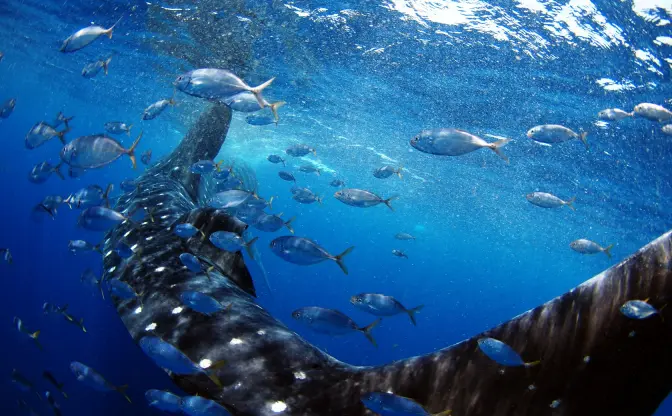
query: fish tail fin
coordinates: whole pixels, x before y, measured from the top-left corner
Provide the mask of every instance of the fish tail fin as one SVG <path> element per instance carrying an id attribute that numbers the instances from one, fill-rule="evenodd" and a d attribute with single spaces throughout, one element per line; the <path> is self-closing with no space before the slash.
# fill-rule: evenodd
<path id="1" fill-rule="evenodd" d="M 408 314 L 411 321 L 414 326 L 417 326 L 417 323 L 414 315 L 424 308 L 424 305 L 420 305 L 416 307 L 405 311 L 408 313 Z"/>
<path id="2" fill-rule="evenodd" d="M 501 147 L 502 147 L 509 143 L 512 140 L 507 138 L 508 139 L 502 139 L 492 143 L 489 146 L 495 153 L 507 163 L 509 163 L 509 158 L 501 151 Z"/>
<path id="3" fill-rule="evenodd" d="M 103 195 L 103 198 L 105 202 L 105 205 L 108 209 L 110 206 L 109 196 L 112 191 L 114 187 L 114 186 L 111 182 L 107 187 Z"/>
<path id="4" fill-rule="evenodd" d="M 134 169 L 138 168 L 137 167 L 137 162 L 135 156 L 135 151 L 142 137 L 143 134 L 142 130 L 132 145 L 126 152 L 131 160 L 133 168 Z"/>
<path id="5" fill-rule="evenodd" d="M 215 164 L 215 168 L 217 172 L 221 172 L 221 167 L 224 161 L 222 160 L 221 160 Z"/>
<path id="6" fill-rule="evenodd" d="M 65 129 L 59 132 L 57 132 L 57 136 L 62 143 L 63 144 L 65 145 L 66 143 L 65 135 L 71 131 L 71 129 L 66 122 Z"/>
<path id="7" fill-rule="evenodd" d="M 114 24 L 114 25 L 105 31 L 105 34 L 110 38 L 108 39 L 112 39 L 112 36 L 114 28 L 118 25 L 123 18 L 123 14 Z"/>
<path id="8" fill-rule="evenodd" d="M 353 246 L 345 250 L 345 251 L 338 255 L 333 258 L 342 270 L 346 275 L 348 274 L 348 270 L 343 260 L 345 256 L 352 252 L 353 251 L 355 247 Z"/>
<path id="9" fill-rule="evenodd" d="M 133 124 L 129 124 L 126 132 L 129 137 L 131 136 L 131 130 L 133 126 Z"/>
<path id="10" fill-rule="evenodd" d="M 635 112 L 633 110 L 632 112 L 626 113 L 629 117 L 633 117 L 635 116 Z"/>
<path id="11" fill-rule="evenodd" d="M 126 392 L 129 386 L 127 385 L 124 385 L 116 387 L 116 391 L 118 391 L 129 403 L 133 403 L 132 402 L 130 398 L 127 394 Z"/>
<path id="12" fill-rule="evenodd" d="M 30 334 L 30 337 L 35 340 L 37 340 L 39 336 L 41 331 L 39 330 L 37 331 L 33 332 L 35 333 Z"/>
<path id="13" fill-rule="evenodd" d="M 378 319 L 366 327 L 358 328 L 358 330 L 362 332 L 373 345 L 374 345 L 377 349 L 378 345 L 373 337 L 371 333 L 372 329 L 379 325 L 382 320 L 383 319 L 379 318 Z"/>
<path id="14" fill-rule="evenodd" d="M 222 384 L 220 380 L 214 372 L 219 369 L 226 365 L 226 361 L 223 360 L 221 361 L 216 362 L 209 367 L 206 373 L 209 378 L 219 387 L 221 388 Z"/>
<path id="15" fill-rule="evenodd" d="M 294 230 L 292 226 L 291 227 L 292 222 L 297 218 L 295 217 L 293 217 L 288 220 L 288 221 L 284 223 L 284 225 L 290 232 L 290 233 L 294 234 Z"/>
<path id="16" fill-rule="evenodd" d="M 76 116 L 73 116 L 69 117 L 64 117 L 63 120 L 64 124 L 66 128 L 69 128 L 69 122 L 73 120 L 75 117 Z"/>
<path id="17" fill-rule="evenodd" d="M 452 414 L 452 410 L 444 410 L 444 411 L 434 414 L 431 415 L 433 416 L 450 416 Z"/>
<path id="18" fill-rule="evenodd" d="M 286 167 L 286 164 L 284 159 L 281 159 L 281 161 L 283 165 L 283 167 Z"/>
<path id="19" fill-rule="evenodd" d="M 279 101 L 270 104 L 270 108 L 273 114 L 276 126 L 279 120 L 278 109 L 286 104 L 286 102 L 284 101 Z"/>
<path id="20" fill-rule="evenodd" d="M 52 219 L 55 219 L 56 213 L 56 211 L 49 208 L 43 204 L 39 204 L 39 206 L 43 209 L 50 215 Z"/>
<path id="21" fill-rule="evenodd" d="M 85 327 L 84 326 L 84 318 L 81 318 L 79 321 L 79 325 L 80 325 L 84 333 L 87 333 L 87 331 Z"/>
<path id="22" fill-rule="evenodd" d="M 401 179 L 403 179 L 402 173 L 403 167 L 403 165 L 400 165 L 397 170 L 396 172 L 397 176 Z"/>
<path id="23" fill-rule="evenodd" d="M 209 281 L 213 280 L 211 278 L 210 272 L 211 273 L 215 268 L 215 266 L 211 266 L 205 270 L 206 275 Z"/>
<path id="24" fill-rule="evenodd" d="M 93 247 L 94 251 L 99 252 L 97 253 L 103 254 L 102 250 L 101 243 L 98 244 Z"/>
<path id="25" fill-rule="evenodd" d="M 245 244 L 246 249 L 250 257 L 250 258 L 254 260 L 254 255 L 252 249 L 252 245 L 257 241 L 259 237 L 254 237 L 254 238 L 247 242 Z"/>
<path id="26" fill-rule="evenodd" d="M 260 108 L 264 108 L 265 106 L 264 100 L 261 94 L 261 93 L 264 89 L 270 85 L 271 85 L 275 78 L 275 77 L 271 78 L 271 79 L 256 87 L 250 88 L 250 92 L 252 92 L 257 100 L 260 106 Z"/>
<path id="27" fill-rule="evenodd" d="M 614 244 L 612 244 L 603 249 L 603 252 L 611 259 L 612 257 L 611 250 L 614 246 Z"/>
<path id="28" fill-rule="evenodd" d="M 576 200 L 576 197 L 573 197 L 564 203 L 567 207 L 574 211 L 576 210 L 573 204 Z"/>
<path id="29" fill-rule="evenodd" d="M 64 385 L 64 383 L 61 383 L 58 387 L 58 388 L 62 394 L 65 399 L 69 399 L 69 398 L 66 392 L 65 393 L 62 389 Z"/>
<path id="30" fill-rule="evenodd" d="M 108 75 L 108 71 L 109 65 L 112 59 L 112 57 L 109 57 L 107 60 L 103 61 L 103 66 L 104 74 L 107 75 Z"/>
<path id="31" fill-rule="evenodd" d="M 316 196 L 316 199 L 319 205 L 322 206 L 323 204 L 323 197 L 319 196 Z"/>
<path id="32" fill-rule="evenodd" d="M 39 330 L 29 335 L 33 340 L 38 348 L 41 350 L 43 350 L 44 349 L 38 338 L 41 331 Z"/>
<path id="33" fill-rule="evenodd" d="M 61 180 L 65 180 L 65 178 L 60 169 L 63 163 L 62 161 L 55 166 L 53 168 L 53 173 L 55 173 Z"/>
<path id="34" fill-rule="evenodd" d="M 541 360 L 535 360 L 537 361 L 528 362 L 524 363 L 524 366 L 528 368 L 536 366 L 540 364 L 541 362 Z"/>
<path id="35" fill-rule="evenodd" d="M 275 197 L 273 196 L 272 195 L 268 202 L 269 209 L 271 210 L 273 209 L 272 204 L 273 201 Z"/>
<path id="36" fill-rule="evenodd" d="M 589 145 L 587 141 L 587 138 L 588 132 L 581 132 L 579 136 L 579 138 L 584 144 L 587 150 L 588 148 L 589 150 Z"/>
<path id="37" fill-rule="evenodd" d="M 318 176 L 321 176 L 321 171 L 318 169 L 316 169 L 316 172 Z"/>
<path id="38" fill-rule="evenodd" d="M 382 201 L 390 210 L 394 211 L 394 209 L 391 204 L 392 201 L 398 198 L 399 197 L 395 195 L 387 199 Z"/>

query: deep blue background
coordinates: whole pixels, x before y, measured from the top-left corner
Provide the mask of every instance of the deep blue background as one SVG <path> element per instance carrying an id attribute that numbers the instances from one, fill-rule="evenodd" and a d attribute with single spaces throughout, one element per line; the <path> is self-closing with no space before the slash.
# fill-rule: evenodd
<path id="1" fill-rule="evenodd" d="M 488 10 L 445 3 L 445 7 L 465 18 L 456 24 L 443 24 L 430 16 L 441 14 L 420 1 L 414 3 L 418 16 L 400 13 L 399 1 L 364 5 L 309 2 L 234 2 L 226 6 L 189 2 L 152 4 L 118 1 L 90 6 L 81 2 L 11 2 L 0 4 L 0 48 L 6 55 L 0 66 L 0 100 L 17 97 L 15 114 L 0 123 L 0 193 L 3 201 L 0 246 L 12 249 L 14 265 L 0 264 L 3 285 L 0 324 L 4 358 L 0 362 L 1 414 L 19 414 L 14 399 L 25 396 L 44 415 L 50 409 L 10 385 L 12 367 L 34 380 L 41 392 L 50 387 L 40 376 L 47 369 L 66 385 L 70 401 L 56 396 L 66 415 L 149 415 L 143 396 L 148 388 L 173 388 L 166 374 L 151 363 L 133 343 L 110 303 L 78 280 L 88 266 L 101 271 L 97 254 L 70 255 L 67 240 L 82 238 L 97 243 L 102 235 L 76 229 L 77 214 L 62 206 L 55 221 L 31 222 L 30 211 L 46 194 L 67 195 L 86 185 L 114 183 L 137 175 L 126 158 L 76 180 L 53 177 L 44 185 L 33 185 L 26 180 L 32 166 L 46 159 L 57 163 L 60 143 L 55 140 L 31 152 L 23 146 L 24 135 L 37 120 L 51 121 L 59 110 L 75 117 L 69 138 L 102 131 L 104 121 L 119 120 L 135 123 L 132 138 L 120 137 L 127 147 L 142 128 L 140 154 L 151 147 L 155 161 L 172 150 L 206 104 L 179 94 L 180 105 L 152 121 L 140 123 L 140 112 L 152 102 L 172 96 L 171 82 L 179 72 L 204 65 L 230 68 L 254 85 L 277 75 L 266 98 L 287 100 L 279 127 L 246 126 L 242 115 L 236 115 L 221 156 L 242 160 L 255 170 L 262 196 L 275 195 L 274 211 L 295 217 L 297 235 L 313 238 L 335 255 L 353 244 L 357 248 L 345 259 L 351 273 L 346 277 L 332 262 L 305 268 L 283 263 L 267 249 L 272 235 L 262 235 L 257 245 L 272 288 L 270 292 L 257 280 L 261 304 L 306 338 L 339 359 L 356 365 L 376 365 L 445 347 L 487 329 L 560 294 L 614 264 L 671 227 L 670 142 L 653 123 L 634 118 L 610 125 L 595 124 L 597 111 L 611 107 L 630 109 L 639 101 L 661 103 L 670 96 L 669 46 L 653 41 L 670 27 L 649 22 L 628 3 L 594 2 L 597 12 L 616 28 L 623 40 L 610 37 L 589 8 L 573 9 L 563 2 L 547 2 L 545 15 L 521 8 L 519 2 Z M 375 350 L 362 335 L 334 338 L 308 333 L 290 320 L 293 309 L 313 305 L 341 309 L 363 326 L 374 319 L 350 306 L 349 297 L 360 292 L 381 292 L 395 296 L 408 307 L 426 304 L 414 328 L 405 315 L 389 319 L 373 332 L 381 347 Z M 486 149 L 460 158 L 438 158 L 412 151 L 407 141 L 421 129 L 433 127 L 460 127 L 485 137 L 489 134 L 514 138 L 504 151 L 512 160 L 509 166 Z M 295 172 L 300 183 L 325 196 L 324 206 L 296 204 L 266 157 L 300 141 L 317 148 L 317 155 L 287 162 L 290 171 L 311 160 L 323 169 L 322 177 Z M 350 186 L 370 189 L 384 197 L 399 194 L 394 213 L 382 206 L 364 210 L 346 206 L 334 199 L 328 183 L 337 175 Z M 526 129 L 541 123 L 558 123 L 589 131 L 590 153 L 578 141 L 542 148 L 524 137 Z M 113 384 L 130 384 L 131 407 L 116 393 L 103 395 L 78 384 L 67 367 L 75 359 L 96 368 Z M 102 39 L 76 54 L 58 54 L 61 40 L 92 21 L 107 27 L 123 14 L 124 18 L 112 40 Z M 528 204 L 523 195 L 536 190 L 552 192 L 564 198 L 577 196 L 576 209 L 543 210 Z M 586 237 L 605 245 L 615 243 L 614 256 L 582 256 L 568 249 L 572 240 Z M 79 75 L 85 63 L 115 52 L 109 76 L 87 81 Z M 42 303 L 69 304 L 69 312 L 85 319 L 87 334 L 55 315 L 43 316 Z M 13 316 L 19 316 L 30 330 L 40 329 L 43 353 L 11 326 Z M 370 172 L 386 163 L 405 166 L 404 178 L 375 179 Z M 610 92 L 597 82 L 606 77 L 633 88 Z M 573 10 L 585 33 L 581 36 L 563 10 Z M 636 58 L 635 48 L 659 58 L 658 64 Z M 402 231 L 414 234 L 418 241 L 395 241 L 393 235 Z M 553 23 L 570 30 L 564 37 L 543 28 Z M 408 260 L 391 256 L 392 248 L 406 251 Z M 548 43 L 532 41 L 535 32 Z M 670 405 L 657 414 L 672 414 Z M 493 26 L 509 38 L 496 35 Z M 665 10 L 650 13 L 665 17 Z"/>

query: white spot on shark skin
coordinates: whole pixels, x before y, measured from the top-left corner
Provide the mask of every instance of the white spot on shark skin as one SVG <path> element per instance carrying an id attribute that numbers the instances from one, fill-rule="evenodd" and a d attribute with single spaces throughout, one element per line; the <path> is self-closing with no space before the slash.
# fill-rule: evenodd
<path id="1" fill-rule="evenodd" d="M 244 341 L 238 338 L 234 338 L 230 340 L 230 345 L 239 345 L 244 343 Z"/>
<path id="2" fill-rule="evenodd" d="M 112 273 L 116 270 L 116 266 L 112 266 L 109 270 L 108 268 L 108 273 Z"/>
<path id="3" fill-rule="evenodd" d="M 266 331 L 264 330 L 261 330 L 257 331 L 257 334 L 261 336 L 265 335 L 266 333 Z"/>
<path id="4" fill-rule="evenodd" d="M 146 241 L 150 241 L 153 240 L 154 237 L 153 236 L 149 236 L 145 238 Z"/>
<path id="5" fill-rule="evenodd" d="M 113 252 L 114 251 L 109 251 L 105 254 L 104 258 L 106 258 L 110 256 Z"/>
<path id="6" fill-rule="evenodd" d="M 153 322 L 154 323 L 149 324 L 145 329 L 145 331 L 154 331 L 156 329 L 157 325 L 157 324 Z"/>
<path id="7" fill-rule="evenodd" d="M 285 411 L 287 408 L 287 404 L 281 401 L 276 401 L 270 405 L 272 411 L 276 413 L 280 413 Z"/>
<path id="8" fill-rule="evenodd" d="M 294 375 L 295 379 L 300 380 L 304 380 L 307 378 L 306 374 L 302 371 L 296 371 L 298 372 L 294 372 Z"/>
<path id="9" fill-rule="evenodd" d="M 156 268 L 155 271 L 156 272 L 160 273 L 161 272 L 165 271 L 166 267 L 162 266 L 160 266 Z"/>
<path id="10" fill-rule="evenodd" d="M 212 365 L 212 361 L 211 360 L 206 358 L 207 359 L 203 359 L 199 362 L 199 366 L 203 369 L 207 369 Z"/>
<path id="11" fill-rule="evenodd" d="M 124 238 L 126 238 L 131 234 L 132 230 L 127 231 L 124 235 Z"/>
<path id="12" fill-rule="evenodd" d="M 140 314 L 142 311 L 143 310 L 141 306 L 137 307 L 134 311 L 135 314 Z"/>
<path id="13" fill-rule="evenodd" d="M 591 357 L 590 356 L 586 356 L 583 358 L 583 362 L 585 363 L 589 363 L 591 359 Z"/>
<path id="14" fill-rule="evenodd" d="M 149 224 L 149 222 L 142 222 L 141 225 L 145 226 Z"/>
<path id="15" fill-rule="evenodd" d="M 181 307 L 177 307 L 175 308 L 170 312 L 173 314 L 178 314 L 182 312 L 183 311 L 183 307 L 179 306 Z"/>
<path id="16" fill-rule="evenodd" d="M 170 217 L 170 215 L 164 215 L 159 218 L 163 219 L 166 219 Z"/>

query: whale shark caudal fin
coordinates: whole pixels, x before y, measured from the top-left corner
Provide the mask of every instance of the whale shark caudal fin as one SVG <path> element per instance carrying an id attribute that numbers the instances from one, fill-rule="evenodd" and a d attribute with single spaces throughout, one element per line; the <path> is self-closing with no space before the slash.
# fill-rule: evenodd
<path id="1" fill-rule="evenodd" d="M 105 253 L 122 240 L 131 245 L 137 244 L 143 254 L 131 257 L 123 268 L 121 259 L 113 255 L 104 257 L 105 279 L 120 278 L 132 287 L 141 302 L 114 297 L 116 309 L 136 343 L 150 332 L 173 345 L 193 362 L 227 362 L 223 367 L 187 375 L 170 374 L 174 382 L 187 393 L 215 400 L 236 416 L 272 415 L 281 407 L 283 416 L 371 416 L 360 400 L 362 395 L 372 392 L 389 392 L 412 399 L 434 414 L 450 409 L 455 416 L 537 416 L 650 415 L 672 389 L 672 332 L 663 319 L 633 320 L 620 313 L 619 308 L 630 299 L 646 299 L 664 315 L 670 308 L 660 309 L 672 300 L 672 233 L 665 234 L 628 259 L 565 294 L 492 329 L 441 351 L 377 367 L 354 367 L 333 358 L 307 342 L 255 302 L 254 283 L 240 253 L 225 253 L 198 235 L 185 241 L 171 231 L 172 224 L 189 222 L 209 236 L 213 231 L 226 230 L 242 235 L 246 225 L 222 211 L 196 206 L 198 179 L 189 173 L 189 167 L 198 160 L 213 159 L 224 141 L 231 112 L 215 105 L 201 117 L 171 156 L 139 177 L 137 189 L 120 197 L 116 210 L 127 212 L 142 204 L 156 208 L 155 220 L 133 225 L 126 221 L 109 232 L 105 239 Z M 526 363 L 540 361 L 534 366 L 503 367 L 486 356 L 478 347 L 478 339 L 492 337 L 512 347 Z M 231 308 L 227 313 L 208 316 L 184 307 L 179 297 L 186 291 L 198 291 Z M 179 255 L 186 252 L 193 253 L 210 273 L 190 271 L 181 264 Z M 221 387 L 211 379 L 216 377 Z"/>

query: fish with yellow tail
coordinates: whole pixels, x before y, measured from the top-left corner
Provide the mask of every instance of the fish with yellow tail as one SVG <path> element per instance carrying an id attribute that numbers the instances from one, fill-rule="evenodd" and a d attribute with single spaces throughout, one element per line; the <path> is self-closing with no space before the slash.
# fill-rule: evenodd
<path id="1" fill-rule="evenodd" d="M 39 330 L 33 332 L 27 329 L 24 325 L 21 319 L 17 317 L 14 317 L 14 324 L 18 331 L 26 335 L 34 341 L 38 348 L 42 350 L 43 348 L 38 339 L 41 331 Z"/>
<path id="2" fill-rule="evenodd" d="M 443 156 L 460 156 L 484 148 L 488 148 L 494 152 L 505 161 L 509 164 L 509 159 L 500 149 L 509 143 L 511 139 L 506 138 L 490 143 L 479 137 L 463 130 L 451 128 L 441 128 L 424 130 L 410 140 L 410 145 L 414 148 L 424 153 Z"/>
<path id="3" fill-rule="evenodd" d="M 587 149 L 590 149 L 587 140 L 587 132 L 577 133 L 567 127 L 560 125 L 549 124 L 545 125 L 541 125 L 531 128 L 527 133 L 527 137 L 539 143 L 552 144 L 560 143 L 576 139 L 581 140 Z"/>
<path id="4" fill-rule="evenodd" d="M 597 243 L 587 239 L 579 239 L 570 243 L 570 246 L 573 250 L 582 254 L 596 254 L 601 252 L 605 254 L 610 258 L 612 257 L 611 252 L 612 247 L 613 249 L 613 244 L 606 247 L 602 247 Z"/>
<path id="5" fill-rule="evenodd" d="M 99 392 L 104 392 L 115 391 L 119 393 L 130 403 L 132 403 L 130 397 L 125 393 L 128 388 L 128 385 L 117 386 L 112 384 L 108 381 L 100 374 L 92 368 L 85 365 L 80 362 L 75 361 L 70 364 L 70 369 L 77 379 L 80 382 Z"/>
<path id="6" fill-rule="evenodd" d="M 134 169 L 137 167 L 135 151 L 143 133 L 140 133 L 130 148 L 126 149 L 115 139 L 103 134 L 84 136 L 75 139 L 63 147 L 60 153 L 60 157 L 64 162 L 72 167 L 82 169 L 91 169 L 100 168 L 110 164 L 126 154 L 130 159 Z"/>

